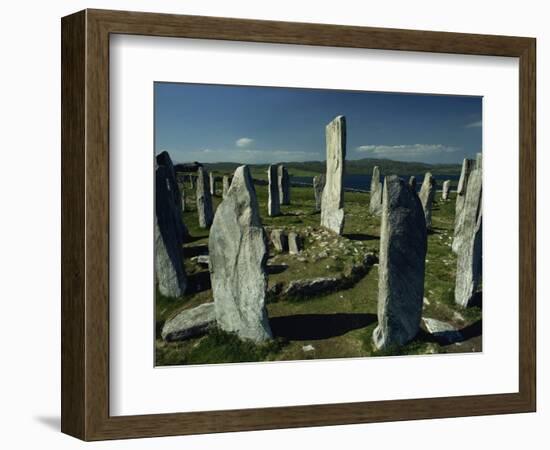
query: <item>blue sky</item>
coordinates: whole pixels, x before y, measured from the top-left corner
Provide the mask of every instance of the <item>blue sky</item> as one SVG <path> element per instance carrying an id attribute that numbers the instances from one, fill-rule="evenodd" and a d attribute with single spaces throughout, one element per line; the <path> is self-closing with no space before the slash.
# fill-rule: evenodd
<path id="1" fill-rule="evenodd" d="M 286 161 L 309 161 L 325 159 L 325 125 L 338 115 L 345 115 L 347 123 L 347 159 L 376 158 L 433 163 L 458 163 L 482 150 L 482 97 L 428 95 L 306 89 L 167 83 L 156 82 L 155 87 L 155 152 L 168 151 L 175 162 L 195 161 L 210 162 L 272 163 Z"/>

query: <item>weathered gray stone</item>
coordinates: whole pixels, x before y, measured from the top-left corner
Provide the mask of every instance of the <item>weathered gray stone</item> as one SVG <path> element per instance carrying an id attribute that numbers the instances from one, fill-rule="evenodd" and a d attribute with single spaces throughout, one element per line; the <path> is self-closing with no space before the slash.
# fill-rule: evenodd
<path id="1" fill-rule="evenodd" d="M 422 321 L 427 331 L 434 337 L 439 341 L 445 344 L 450 344 L 463 341 L 464 337 L 461 332 L 452 325 L 446 322 L 441 321 L 433 318 L 423 317 Z"/>
<path id="2" fill-rule="evenodd" d="M 213 211 L 210 187 L 209 185 L 209 181 L 206 170 L 200 167 L 197 174 L 196 193 L 196 204 L 199 221 L 199 226 L 202 228 L 208 228 L 211 226 L 213 219 Z"/>
<path id="3" fill-rule="evenodd" d="M 211 280 L 215 306 L 217 323 L 223 330 L 237 333 L 239 337 L 259 342 L 272 337 L 266 310 L 265 303 L 267 285 L 266 264 L 268 254 L 266 235 L 260 219 L 258 204 L 252 178 L 247 166 L 240 166 L 235 172 L 231 186 L 225 198 L 218 208 L 210 231 L 209 246 Z"/>
<path id="4" fill-rule="evenodd" d="M 370 194 L 369 213 L 376 215 L 380 215 L 382 211 L 382 191 L 383 187 L 380 178 L 380 174 L 379 167 L 375 166 L 373 169 L 370 188 Z"/>
<path id="5" fill-rule="evenodd" d="M 419 330 L 423 303 L 425 264 L 425 259 L 427 248 L 427 232 L 423 210 L 419 198 L 402 179 L 394 175 L 385 177 L 383 192 L 383 202 L 378 275 L 379 279 L 378 296 L 378 325 L 373 334 L 373 341 L 376 348 L 381 349 L 403 345 L 415 337 Z"/>
<path id="6" fill-rule="evenodd" d="M 326 183 L 323 192 L 321 210 L 321 225 L 330 230 L 341 235 L 344 227 L 344 200 L 343 179 L 345 168 L 346 146 L 346 122 L 344 116 L 338 116 L 326 126 Z"/>
<path id="7" fill-rule="evenodd" d="M 278 229 L 273 229 L 270 236 L 271 237 L 271 241 L 275 249 L 280 252 L 284 252 L 288 250 L 288 238 L 284 230 Z"/>
<path id="8" fill-rule="evenodd" d="M 173 205 L 170 209 L 175 221 L 179 236 L 184 240 L 189 236 L 188 231 L 183 221 L 182 212 L 181 196 L 179 186 L 177 182 L 176 173 L 172 161 L 168 152 L 162 151 L 156 158 L 157 166 L 162 166 L 166 168 L 166 170 L 162 172 L 165 180 L 171 201 Z"/>
<path id="9" fill-rule="evenodd" d="M 462 212 L 463 216 L 462 226 L 459 237 L 456 251 L 457 255 L 457 264 L 455 294 L 455 302 L 460 305 L 465 307 L 470 305 L 477 291 L 480 286 L 482 274 L 482 170 L 480 159 L 475 169 L 471 171 L 468 180 L 465 199 Z"/>
<path id="10" fill-rule="evenodd" d="M 223 176 L 222 185 L 222 195 L 224 199 L 226 196 L 230 186 L 229 176 L 225 175 Z"/>
<path id="11" fill-rule="evenodd" d="M 275 165 L 270 165 L 268 169 L 268 185 L 269 183 L 268 192 L 268 215 L 272 217 L 280 215 L 280 203 L 278 183 L 277 166 Z"/>
<path id="12" fill-rule="evenodd" d="M 290 178 L 288 174 L 287 168 L 283 165 L 279 165 L 277 175 L 279 193 L 280 205 L 290 205 Z"/>
<path id="13" fill-rule="evenodd" d="M 297 233 L 292 231 L 288 235 L 288 243 L 289 253 L 292 254 L 300 254 L 302 250 L 303 246 L 301 237 Z"/>
<path id="14" fill-rule="evenodd" d="M 216 195 L 216 177 L 210 171 L 209 176 L 209 183 L 211 197 Z"/>
<path id="15" fill-rule="evenodd" d="M 174 341 L 178 341 L 201 335 L 207 332 L 216 322 L 214 302 L 209 302 L 190 309 L 184 310 L 165 322 L 162 330 L 161 335 L 164 340 L 169 342 Z"/>
<path id="16" fill-rule="evenodd" d="M 427 229 L 430 230 L 432 227 L 432 210 L 433 202 L 435 195 L 436 187 L 436 183 L 435 179 L 429 171 L 425 175 L 420 191 L 418 195 L 420 199 L 424 211 L 425 217 L 425 224 Z"/>
<path id="17" fill-rule="evenodd" d="M 472 159 L 464 159 L 463 161 L 461 173 L 457 188 L 457 196 L 455 206 L 455 216 L 454 233 L 452 247 L 453 252 L 456 253 L 461 245 L 462 234 L 462 230 L 464 226 L 464 222 L 463 209 L 465 201 L 467 189 L 468 181 L 471 172 L 475 167 L 476 161 Z"/>
<path id="18" fill-rule="evenodd" d="M 156 167 L 155 182 L 155 272 L 159 290 L 162 295 L 169 297 L 179 297 L 184 294 L 187 284 L 187 280 L 183 263 L 183 238 L 175 211 L 176 206 L 169 181 L 171 175 L 170 166 L 160 165 Z"/>
<path id="19" fill-rule="evenodd" d="M 451 181 L 449 180 L 447 180 L 443 183 L 442 198 L 444 201 L 448 200 L 449 196 Z"/>
<path id="20" fill-rule="evenodd" d="M 414 176 L 410 176 L 408 183 L 412 190 L 415 192 L 417 191 L 417 184 L 416 177 Z"/>
<path id="21" fill-rule="evenodd" d="M 315 210 L 320 212 L 321 208 L 323 191 L 324 190 L 326 178 L 324 174 L 313 177 L 313 187 L 315 199 Z"/>
<path id="22" fill-rule="evenodd" d="M 209 255 L 199 255 L 192 257 L 191 260 L 196 262 L 196 263 L 207 266 L 209 265 Z"/>

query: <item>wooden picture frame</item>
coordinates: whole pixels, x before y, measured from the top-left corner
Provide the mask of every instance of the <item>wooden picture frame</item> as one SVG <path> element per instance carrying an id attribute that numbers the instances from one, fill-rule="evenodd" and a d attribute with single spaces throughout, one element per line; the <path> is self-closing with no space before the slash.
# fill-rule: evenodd
<path id="1" fill-rule="evenodd" d="M 536 137 L 535 109 L 536 40 L 532 38 L 281 22 L 99 10 L 85 10 L 63 18 L 61 26 L 62 34 L 62 408 L 61 427 L 63 432 L 85 440 L 129 438 L 375 422 L 525 412 L 536 411 Z M 519 196 L 519 391 L 515 393 L 265 408 L 254 409 L 129 416 L 109 416 L 109 35 L 118 33 L 140 35 L 392 50 L 514 57 L 519 58 L 520 175 Z"/>

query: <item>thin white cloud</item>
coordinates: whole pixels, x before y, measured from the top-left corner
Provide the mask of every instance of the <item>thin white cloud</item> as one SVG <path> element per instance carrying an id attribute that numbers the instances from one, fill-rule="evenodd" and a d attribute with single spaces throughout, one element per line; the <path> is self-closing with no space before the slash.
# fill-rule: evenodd
<path id="1" fill-rule="evenodd" d="M 466 125 L 465 124 L 465 128 L 478 128 L 482 127 L 482 120 L 477 121 L 473 122 L 472 122 Z"/>
<path id="2" fill-rule="evenodd" d="M 248 147 L 254 143 L 254 140 L 251 138 L 246 137 L 242 137 L 237 140 L 235 144 L 239 147 L 242 148 Z"/>

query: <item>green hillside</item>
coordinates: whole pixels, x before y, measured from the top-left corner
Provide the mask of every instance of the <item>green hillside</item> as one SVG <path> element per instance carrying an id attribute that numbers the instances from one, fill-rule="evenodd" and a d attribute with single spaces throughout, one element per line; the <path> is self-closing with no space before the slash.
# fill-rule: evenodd
<path id="1" fill-rule="evenodd" d="M 434 175 L 460 175 L 461 168 L 461 164 L 431 164 L 416 162 L 409 162 L 397 161 L 386 159 L 376 159 L 367 158 L 356 160 L 346 160 L 346 174 L 360 174 L 371 175 L 374 166 L 379 166 L 381 173 L 401 175 L 420 174 L 429 171 Z M 293 176 L 313 176 L 317 174 L 325 172 L 325 161 L 307 161 L 305 162 L 282 162 L 291 172 Z M 204 165 L 208 170 L 217 173 L 232 173 L 241 163 L 208 163 Z M 250 164 L 252 175 L 256 178 L 265 178 L 268 164 Z"/>

